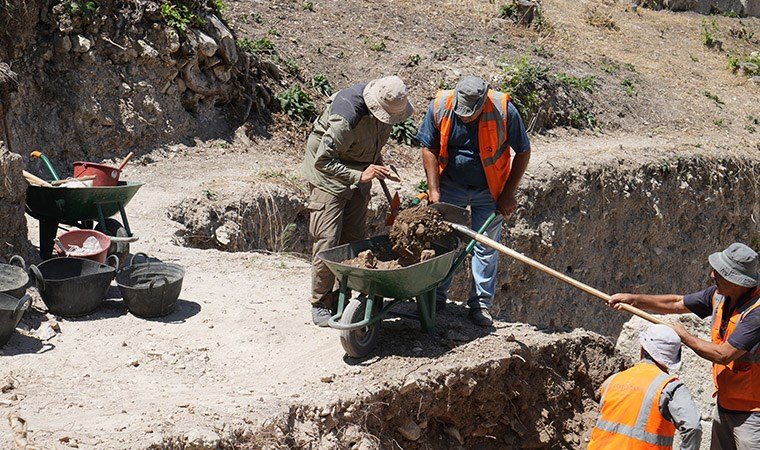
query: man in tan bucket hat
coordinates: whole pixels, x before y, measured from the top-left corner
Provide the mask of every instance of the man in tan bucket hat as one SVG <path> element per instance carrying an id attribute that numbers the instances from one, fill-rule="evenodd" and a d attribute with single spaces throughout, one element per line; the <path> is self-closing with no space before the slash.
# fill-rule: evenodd
<path id="1" fill-rule="evenodd" d="M 696 337 L 679 324 L 673 327 L 684 343 L 695 351 L 699 356 L 712 362 L 712 374 L 718 402 L 713 413 L 711 450 L 741 450 L 760 449 L 760 277 L 758 273 L 758 253 L 743 243 L 733 243 L 724 250 L 709 255 L 710 275 L 716 284 L 696 293 L 685 295 L 616 294 L 612 296 L 612 306 L 623 303 L 660 313 L 693 313 L 703 319 L 711 316 L 712 329 L 710 342 Z"/>
<path id="2" fill-rule="evenodd" d="M 410 117 L 413 111 L 404 82 L 397 76 L 390 76 L 358 84 L 342 90 L 330 97 L 324 111 L 314 123 L 309 137 L 301 170 L 310 186 L 309 208 L 310 212 L 309 232 L 313 240 L 312 279 L 311 301 L 312 305 L 312 321 L 319 326 L 326 326 L 337 303 L 337 293 L 334 277 L 322 260 L 316 256 L 318 252 L 335 246 L 364 238 L 366 231 L 366 217 L 372 179 L 386 179 L 390 172 L 382 163 L 381 150 L 390 136 L 392 125 L 403 121 Z"/>

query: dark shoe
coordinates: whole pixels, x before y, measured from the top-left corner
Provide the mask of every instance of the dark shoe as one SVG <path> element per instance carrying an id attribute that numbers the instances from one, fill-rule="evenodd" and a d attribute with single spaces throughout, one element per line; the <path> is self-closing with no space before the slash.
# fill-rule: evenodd
<path id="1" fill-rule="evenodd" d="M 468 316 L 471 321 L 475 324 L 482 327 L 487 327 L 492 325 L 493 320 L 490 314 L 487 309 L 471 309 Z"/>
<path id="2" fill-rule="evenodd" d="M 314 324 L 320 327 L 328 327 L 328 321 L 333 315 L 330 309 L 322 306 L 317 305 L 313 305 L 311 311 L 312 316 L 312 320 Z"/>
<path id="3" fill-rule="evenodd" d="M 436 300 L 435 309 L 436 307 L 436 312 L 438 312 L 442 311 L 446 309 L 446 300 L 444 299 L 442 300 Z"/>

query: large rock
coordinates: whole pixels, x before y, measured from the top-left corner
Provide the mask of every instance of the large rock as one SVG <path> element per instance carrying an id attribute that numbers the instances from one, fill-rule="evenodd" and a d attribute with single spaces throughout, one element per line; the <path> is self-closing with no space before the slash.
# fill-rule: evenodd
<path id="1" fill-rule="evenodd" d="M 20 155 L 8 151 L 7 147 L 0 140 L 0 219 L 0 260 L 6 259 L 13 254 L 20 254 L 25 255 L 29 248 L 27 237 L 27 228 L 24 210 L 26 187 L 26 183 L 22 176 L 23 163 Z"/>

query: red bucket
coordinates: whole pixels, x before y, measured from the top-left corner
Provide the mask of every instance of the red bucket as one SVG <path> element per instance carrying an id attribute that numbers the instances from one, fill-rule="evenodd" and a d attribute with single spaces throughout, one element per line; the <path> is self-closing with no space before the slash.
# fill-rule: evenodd
<path id="1" fill-rule="evenodd" d="M 93 186 L 117 186 L 119 181 L 120 171 L 117 167 L 94 163 L 77 161 L 79 162 L 74 162 L 74 178 L 92 175 L 97 176 L 93 181 Z"/>
<path id="2" fill-rule="evenodd" d="M 108 236 L 95 230 L 82 230 L 80 229 L 68 231 L 57 237 L 67 250 L 73 245 L 82 247 L 86 239 L 91 236 L 95 237 L 100 245 L 101 250 L 96 252 L 80 253 L 69 255 L 75 257 L 89 259 L 102 263 L 106 262 L 107 255 L 111 242 Z M 56 250 L 61 254 L 60 248 Z"/>

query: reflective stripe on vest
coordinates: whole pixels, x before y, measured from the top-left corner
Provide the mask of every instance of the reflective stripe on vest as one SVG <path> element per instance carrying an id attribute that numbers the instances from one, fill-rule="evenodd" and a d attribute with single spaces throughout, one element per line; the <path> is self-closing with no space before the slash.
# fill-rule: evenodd
<path id="1" fill-rule="evenodd" d="M 756 380 L 760 380 L 760 349 L 753 353 L 747 352 L 727 365 L 713 363 L 712 368 L 713 378 L 719 405 L 726 409 L 737 411 L 755 412 L 760 411 L 760 383 Z M 712 299 L 712 325 L 711 334 L 712 342 L 719 345 L 727 341 L 738 325 L 752 311 L 760 307 L 760 288 L 756 288 L 750 297 L 746 304 L 734 310 L 727 322 L 725 332 L 721 334 L 721 327 L 723 320 L 725 297 L 715 292 Z"/>
<path id="2" fill-rule="evenodd" d="M 509 175 L 511 154 L 508 144 L 508 103 L 510 99 L 509 95 L 493 90 L 489 90 L 481 115 L 478 119 L 478 142 L 479 152 L 490 191 L 494 199 L 498 198 L 505 185 Z M 443 172 L 449 160 L 448 145 L 453 121 L 452 117 L 454 113 L 454 90 L 437 92 L 433 108 L 435 122 L 440 134 L 440 145 L 438 158 L 439 172 Z"/>
<path id="3" fill-rule="evenodd" d="M 665 386 L 677 378 L 663 372 L 653 364 L 640 363 L 630 369 L 612 376 L 605 382 L 600 402 L 601 413 L 593 432 L 589 449 L 621 448 L 634 449 L 672 449 L 675 426 L 664 418 L 658 409 L 661 393 Z M 620 396 L 619 392 L 613 404 L 608 403 L 607 394 L 611 391 L 623 391 L 632 391 L 631 395 Z M 645 389 L 643 396 L 634 394 Z M 638 411 L 634 421 L 631 415 Z"/>

